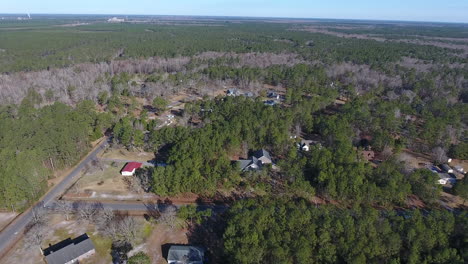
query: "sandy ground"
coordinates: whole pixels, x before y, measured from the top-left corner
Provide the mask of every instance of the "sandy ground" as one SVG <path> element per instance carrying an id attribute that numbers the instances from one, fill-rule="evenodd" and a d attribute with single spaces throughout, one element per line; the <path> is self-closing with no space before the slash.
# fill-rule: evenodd
<path id="1" fill-rule="evenodd" d="M 0 214 L 0 231 L 5 227 L 18 215 L 17 213 L 9 212 L 3 212 L 1 213 Z"/>
<path id="2" fill-rule="evenodd" d="M 162 246 L 166 244 L 188 244 L 187 229 L 178 229 L 176 228 L 172 229 L 165 225 L 157 225 L 153 230 L 152 234 L 148 238 L 145 246 L 145 250 L 150 256 L 155 264 L 167 264 L 167 261 L 163 257 L 162 250 Z"/>
<path id="3" fill-rule="evenodd" d="M 445 205 L 451 208 L 459 208 L 468 209 L 468 200 L 465 200 L 458 196 L 453 195 L 445 192 L 441 192 L 440 202 L 444 205 Z"/>
<path id="4" fill-rule="evenodd" d="M 399 155 L 399 160 L 405 161 L 407 165 L 411 168 L 426 168 L 426 164 L 431 164 L 431 162 L 428 158 L 421 154 L 412 152 L 406 149 L 404 149 Z"/>
<path id="5" fill-rule="evenodd" d="M 467 172 L 468 170 L 468 160 L 463 160 L 453 159 L 451 163 L 449 164 L 452 168 L 456 166 L 460 166 L 463 167 L 464 171 Z M 461 173 L 457 173 L 457 179 L 460 174 Z M 463 178 L 462 176 L 461 178 Z"/>

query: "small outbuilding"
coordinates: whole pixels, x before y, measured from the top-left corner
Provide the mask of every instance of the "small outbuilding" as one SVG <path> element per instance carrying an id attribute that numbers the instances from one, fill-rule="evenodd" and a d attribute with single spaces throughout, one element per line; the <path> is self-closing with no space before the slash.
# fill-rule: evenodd
<path id="1" fill-rule="evenodd" d="M 51 245 L 47 248 L 42 251 L 46 261 L 49 264 L 67 264 L 78 263 L 91 256 L 95 253 L 95 248 L 93 243 L 86 233 L 74 239 L 69 238 L 54 245 Z"/>
<path id="2" fill-rule="evenodd" d="M 130 162 L 125 165 L 125 166 L 121 171 L 121 175 L 124 176 L 132 176 L 134 175 L 136 170 L 142 167 L 142 163 L 136 162 Z"/>

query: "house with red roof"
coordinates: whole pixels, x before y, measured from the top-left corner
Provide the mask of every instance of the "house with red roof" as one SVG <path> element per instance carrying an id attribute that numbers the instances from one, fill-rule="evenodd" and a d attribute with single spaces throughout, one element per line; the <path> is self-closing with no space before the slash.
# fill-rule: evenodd
<path id="1" fill-rule="evenodd" d="M 121 175 L 124 176 L 132 176 L 134 175 L 136 170 L 142 166 L 142 163 L 136 162 L 130 162 L 125 165 L 125 166 L 121 171 Z"/>

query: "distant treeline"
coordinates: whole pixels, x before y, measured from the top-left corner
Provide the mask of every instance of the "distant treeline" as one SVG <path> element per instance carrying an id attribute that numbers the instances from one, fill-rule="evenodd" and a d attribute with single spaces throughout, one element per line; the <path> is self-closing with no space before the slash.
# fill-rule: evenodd
<path id="1" fill-rule="evenodd" d="M 0 72 L 28 71 L 68 66 L 85 62 L 101 62 L 124 58 L 136 58 L 189 56 L 208 51 L 245 53 L 250 52 L 271 52 L 275 53 L 294 52 L 309 60 L 319 60 L 326 63 L 341 62 L 350 62 L 369 65 L 383 69 L 387 62 L 396 62 L 405 56 L 433 62 L 466 62 L 466 58 L 457 55 L 460 51 L 437 47 L 404 43 L 382 42 L 360 39 L 345 39 L 327 35 L 291 30 L 302 25 L 255 22 L 233 23 L 222 23 L 211 26 L 189 25 L 119 24 L 94 24 L 71 27 L 39 27 L 39 21 L 23 22 L 18 30 L 2 29 L 6 24 L 0 23 Z M 425 33 L 430 34 L 438 29 L 427 26 Z M 31 23 L 32 28 L 25 27 L 23 23 Z"/>

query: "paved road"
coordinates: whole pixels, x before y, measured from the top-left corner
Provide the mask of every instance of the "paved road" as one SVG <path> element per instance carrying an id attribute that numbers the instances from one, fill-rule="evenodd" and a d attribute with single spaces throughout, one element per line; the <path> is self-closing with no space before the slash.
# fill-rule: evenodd
<path id="1" fill-rule="evenodd" d="M 101 144 L 96 148 L 83 160 L 80 163 L 77 167 L 59 183 L 52 188 L 45 196 L 43 196 L 36 206 L 47 206 L 57 197 L 63 194 L 71 185 L 77 178 L 80 174 L 80 172 L 88 163 L 92 161 L 101 150 L 106 147 L 108 143 L 108 139 L 106 137 Z M 30 209 L 25 212 L 17 217 L 11 224 L 0 233 L 0 258 L 9 247 L 21 234 L 24 230 L 27 225 L 31 220 L 33 215 L 33 210 Z"/>

